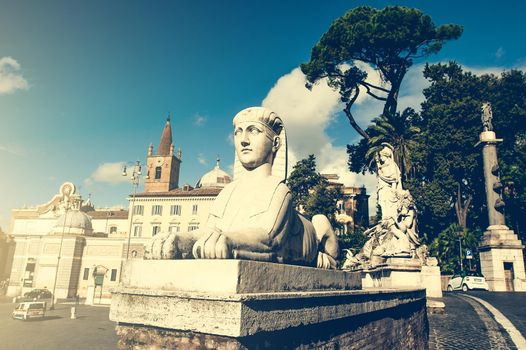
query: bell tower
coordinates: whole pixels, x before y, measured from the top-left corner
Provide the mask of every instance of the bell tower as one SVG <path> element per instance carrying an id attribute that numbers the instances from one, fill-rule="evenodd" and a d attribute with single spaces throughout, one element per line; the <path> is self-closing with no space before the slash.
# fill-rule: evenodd
<path id="1" fill-rule="evenodd" d="M 147 162 L 147 176 L 145 182 L 145 192 L 166 192 L 179 187 L 178 186 L 181 159 L 181 150 L 179 149 L 176 155 L 174 152 L 174 146 L 172 140 L 172 133 L 170 121 L 170 118 L 168 117 L 162 133 L 159 146 L 156 153 L 153 152 L 153 146 L 151 143 L 148 149 Z"/>

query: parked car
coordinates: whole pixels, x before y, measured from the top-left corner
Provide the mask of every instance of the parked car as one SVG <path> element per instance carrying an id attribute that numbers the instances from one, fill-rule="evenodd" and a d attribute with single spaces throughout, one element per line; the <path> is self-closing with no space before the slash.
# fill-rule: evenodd
<path id="1" fill-rule="evenodd" d="M 45 317 L 46 306 L 46 302 L 24 302 L 18 304 L 15 308 L 12 314 L 13 319 L 18 319 L 27 320 L 31 318 L 41 318 Z"/>
<path id="2" fill-rule="evenodd" d="M 49 301 L 51 300 L 53 295 L 49 290 L 45 289 L 34 289 L 30 291 L 23 294 L 25 295 L 19 296 L 16 298 L 16 302 L 37 301 L 46 300 L 44 301 Z"/>
<path id="3" fill-rule="evenodd" d="M 447 289 L 448 291 L 461 290 L 465 292 L 474 289 L 488 290 L 489 288 L 487 283 L 482 275 L 476 272 L 461 272 L 463 273 L 453 275 L 449 281 Z"/>

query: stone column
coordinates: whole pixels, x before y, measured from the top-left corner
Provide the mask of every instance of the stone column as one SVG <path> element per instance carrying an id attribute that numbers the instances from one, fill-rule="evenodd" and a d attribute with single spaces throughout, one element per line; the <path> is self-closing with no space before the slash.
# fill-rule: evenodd
<path id="1" fill-rule="evenodd" d="M 481 270 L 488 284 L 491 291 L 526 291 L 526 283 L 522 244 L 515 233 L 506 226 L 504 212 L 505 204 L 502 198 L 502 184 L 500 180 L 496 144 L 503 140 L 496 138 L 495 132 L 491 130 L 485 130 L 480 135 L 480 144 L 482 144 L 482 150 L 488 218 L 489 225 L 482 238 L 479 248 L 480 254 Z"/>
<path id="2" fill-rule="evenodd" d="M 508 229 L 505 225 L 505 219 L 503 211 L 504 207 L 504 202 L 501 197 L 502 185 L 499 178 L 499 168 L 497 158 L 496 143 L 502 141 L 502 139 L 497 139 L 494 131 L 485 131 L 480 134 L 480 141 L 483 145 L 482 151 L 485 182 L 485 186 L 487 201 L 488 220 L 490 227 L 495 226 L 505 226 L 501 228 Z"/>

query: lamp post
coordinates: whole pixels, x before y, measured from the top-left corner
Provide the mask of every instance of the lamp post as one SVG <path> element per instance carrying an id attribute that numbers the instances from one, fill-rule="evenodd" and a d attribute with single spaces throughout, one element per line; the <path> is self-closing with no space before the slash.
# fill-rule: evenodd
<path id="1" fill-rule="evenodd" d="M 133 169 L 131 179 L 133 190 L 131 204 L 131 208 L 129 228 L 128 237 L 128 243 L 126 256 L 126 260 L 130 259 L 129 258 L 131 239 L 131 233 L 133 224 L 134 206 L 137 189 L 140 181 L 141 169 L 141 165 L 140 161 L 136 161 L 133 165 Z M 122 176 L 127 176 L 127 168 L 125 164 L 124 166 Z"/>
<path id="2" fill-rule="evenodd" d="M 57 280 L 60 262 L 63 243 L 66 225 L 68 212 L 69 210 L 69 204 L 67 201 L 65 204 L 65 212 L 64 217 L 63 228 L 61 236 L 60 245 L 57 259 L 57 263 L 55 272 L 53 288 L 50 310 L 54 310 L 55 306 L 55 302 L 56 296 L 55 297 L 56 290 Z"/>
<path id="3" fill-rule="evenodd" d="M 460 265 L 461 273 L 463 270 L 463 264 L 462 249 L 462 245 L 463 231 L 459 231 L 458 235 L 459 239 L 459 255 Z"/>

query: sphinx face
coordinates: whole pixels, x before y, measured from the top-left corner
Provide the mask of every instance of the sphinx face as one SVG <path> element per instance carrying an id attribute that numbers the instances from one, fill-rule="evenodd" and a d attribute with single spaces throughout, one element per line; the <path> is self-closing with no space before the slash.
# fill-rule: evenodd
<path id="1" fill-rule="evenodd" d="M 276 136 L 272 137 L 268 135 L 264 125 L 256 121 L 247 121 L 238 123 L 235 125 L 234 134 L 234 142 L 237 156 L 241 163 L 246 169 L 251 170 L 257 168 L 262 165 L 267 163 L 272 165 L 273 155 L 277 149 L 276 144 Z"/>

